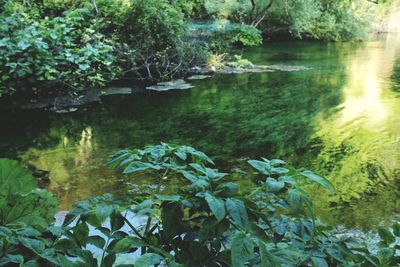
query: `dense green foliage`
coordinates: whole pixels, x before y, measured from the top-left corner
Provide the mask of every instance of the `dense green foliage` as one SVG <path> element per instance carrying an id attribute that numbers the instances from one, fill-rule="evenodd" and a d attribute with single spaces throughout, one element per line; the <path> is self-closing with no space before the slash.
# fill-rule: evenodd
<path id="1" fill-rule="evenodd" d="M 63 85 L 73 90 L 89 87 L 102 86 L 107 82 L 118 77 L 119 69 L 116 65 L 116 57 L 113 53 L 114 49 L 111 44 L 102 34 L 96 32 L 90 25 L 87 10 L 77 10 L 68 13 L 63 17 L 51 19 L 46 18 L 38 21 L 24 13 L 15 13 L 0 20 L 0 29 L 3 37 L 0 41 L 0 47 L 1 77 L 0 94 L 10 94 L 18 90 L 34 89 L 49 90 Z"/>
<path id="2" fill-rule="evenodd" d="M 76 91 L 89 88 L 101 87 L 123 75 L 122 71 L 132 73 L 135 77 L 143 79 L 158 79 L 172 76 L 187 70 L 197 60 L 203 56 L 202 50 L 184 40 L 186 28 L 181 11 L 161 0 L 144 1 L 140 0 L 128 1 L 103 1 L 84 1 L 78 5 L 75 1 L 8 1 L 0 15 L 1 22 L 0 59 L 2 65 L 0 94 L 10 94 L 21 90 L 46 92 L 58 88 Z"/>
<path id="3" fill-rule="evenodd" d="M 241 21 L 256 26 L 265 34 L 271 36 L 291 36 L 295 38 L 306 38 L 328 40 L 342 40 L 363 39 L 367 29 L 367 23 L 371 23 L 373 11 L 373 4 L 363 0 L 357 1 L 344 0 L 340 1 L 318 0 L 286 0 L 282 1 L 266 0 L 234 0 L 230 1 L 220 0 L 206 0 L 205 5 L 210 13 L 222 17 L 228 18 L 234 21 Z"/>
<path id="4" fill-rule="evenodd" d="M 111 157 L 109 165 L 125 173 L 144 172 L 158 177 L 160 185 L 170 177 L 177 176 L 186 181 L 186 186 L 177 190 L 175 195 L 158 194 L 146 199 L 134 199 L 130 202 L 118 202 L 109 195 L 89 199 L 89 202 L 78 202 L 66 217 L 62 226 L 52 226 L 45 230 L 38 231 L 30 226 L 6 225 L 0 227 L 1 249 L 0 264 L 26 264 L 30 266 L 112 266 L 116 262 L 146 267 L 165 263 L 169 266 L 382 266 L 394 266 L 400 262 L 396 252 L 399 246 L 394 244 L 400 229 L 397 223 L 392 230 L 379 229 L 380 240 L 378 252 L 371 252 L 366 247 L 350 237 L 336 235 L 330 228 L 313 219 L 311 198 L 301 189 L 305 184 L 312 183 L 320 186 L 332 193 L 333 189 L 330 182 L 308 170 L 297 170 L 276 159 L 248 160 L 249 164 L 255 169 L 254 174 L 257 186 L 248 192 L 243 192 L 236 183 L 230 180 L 228 174 L 209 167 L 214 165 L 213 161 L 203 153 L 187 146 L 174 146 L 163 143 L 142 149 L 122 150 Z"/>
<path id="5" fill-rule="evenodd" d="M 362 39 L 371 17 L 366 1 L 292 0 L 279 1 L 263 0 L 199 0 L 195 1 L 183 0 L 166 1 L 162 0 L 90 0 L 80 1 L 64 0 L 60 1 L 50 0 L 2 0 L 0 8 L 0 47 L 1 79 L 0 96 L 17 92 L 53 92 L 57 89 L 77 91 L 89 88 L 101 87 L 114 80 L 128 74 L 138 79 L 166 79 L 186 73 L 191 67 L 204 64 L 208 56 L 236 46 L 254 46 L 262 44 L 262 36 L 291 36 L 295 38 L 307 38 L 327 40 L 343 40 Z M 193 20 L 204 19 L 211 21 L 222 18 L 231 21 L 230 27 L 212 32 L 208 37 L 190 35 L 187 24 Z"/>

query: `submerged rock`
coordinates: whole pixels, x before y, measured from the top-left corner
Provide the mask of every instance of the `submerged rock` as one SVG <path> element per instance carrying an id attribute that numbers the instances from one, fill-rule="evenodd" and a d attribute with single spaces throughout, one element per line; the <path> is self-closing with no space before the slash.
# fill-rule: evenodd
<path id="1" fill-rule="evenodd" d="M 133 90 L 132 88 L 128 87 L 110 87 L 103 90 L 101 90 L 101 95 L 106 95 L 104 96 L 112 95 L 123 94 L 121 95 L 132 94 Z"/>
<path id="2" fill-rule="evenodd" d="M 155 85 L 146 87 L 146 89 L 151 90 L 158 91 L 162 91 L 175 90 L 182 89 L 180 90 L 187 89 L 195 87 L 193 86 L 182 79 L 177 79 L 179 80 L 175 80 L 164 82 L 160 82 Z"/>
<path id="3" fill-rule="evenodd" d="M 77 111 L 78 107 L 88 103 L 100 101 L 100 96 L 121 95 L 127 95 L 141 91 L 145 90 L 139 88 L 121 87 L 109 87 L 104 89 L 96 89 L 88 90 L 84 91 L 79 94 L 71 93 L 63 95 L 55 96 L 42 97 L 38 99 L 32 101 L 22 106 L 23 109 L 45 109 L 53 111 L 57 113 L 67 113 Z"/>
<path id="4" fill-rule="evenodd" d="M 199 80 L 209 78 L 212 76 L 210 75 L 194 75 L 190 76 L 186 79 L 193 80 Z"/>
<path id="5" fill-rule="evenodd" d="M 311 68 L 305 66 L 287 65 L 269 65 L 267 67 L 273 70 L 285 71 L 290 72 L 297 71 L 310 70 Z"/>
<path id="6" fill-rule="evenodd" d="M 201 68 L 197 67 L 192 69 L 192 72 L 202 74 L 202 75 L 207 74 L 217 73 L 222 74 L 232 74 L 251 73 L 270 72 L 281 71 L 285 71 L 289 72 L 298 71 L 309 70 L 310 68 L 304 66 L 286 65 L 257 65 L 237 66 L 227 65 L 220 68 L 206 67 Z"/>

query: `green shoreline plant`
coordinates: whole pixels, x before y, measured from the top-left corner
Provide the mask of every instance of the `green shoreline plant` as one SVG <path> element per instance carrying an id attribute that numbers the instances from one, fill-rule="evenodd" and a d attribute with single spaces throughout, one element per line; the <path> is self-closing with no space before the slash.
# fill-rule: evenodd
<path id="1" fill-rule="evenodd" d="M 0 227 L 0 265 L 13 266 L 148 266 L 277 266 L 397 266 L 400 262 L 400 258 L 396 250 L 400 249 L 395 243 L 400 234 L 400 224 L 395 224 L 393 229 L 379 229 L 379 235 L 381 239 L 377 253 L 369 251 L 366 244 L 360 243 L 348 236 L 337 236 L 334 231 L 314 218 L 311 199 L 302 187 L 310 183 L 323 187 L 329 194 L 334 192 L 330 182 L 310 171 L 294 169 L 281 160 L 275 159 L 248 160 L 254 170 L 253 174 L 257 185 L 250 191 L 242 192 L 239 186 L 229 179 L 229 174 L 221 172 L 214 168 L 214 162 L 205 154 L 189 146 L 178 146 L 162 143 L 141 149 L 121 150 L 109 158 L 110 167 L 124 174 L 143 172 L 151 177 L 157 177 L 159 184 L 166 184 L 169 179 L 183 179 L 187 185 L 177 189 L 175 195 L 165 195 L 160 192 L 144 199 L 134 197 L 129 201 L 117 201 L 110 195 L 89 198 L 88 202 L 78 202 L 66 216 L 62 225 L 38 228 L 28 224 L 11 224 L 3 223 Z M 93 246 L 100 252 L 100 256 L 94 255 Z M 119 265 L 121 256 L 126 260 Z"/>
<path id="2" fill-rule="evenodd" d="M 88 89 L 97 89 L 121 78 L 152 81 L 165 80 L 186 74 L 194 67 L 204 66 L 213 56 L 229 52 L 236 48 L 262 45 L 263 38 L 273 36 L 290 36 L 295 39 L 309 39 L 335 41 L 361 40 L 365 37 L 364 33 L 374 16 L 370 1 L 360 0 L 356 1 L 342 0 L 334 2 L 325 0 L 312 1 L 306 0 L 275 1 L 271 0 L 170 0 L 85 0 L 81 1 L 69 0 L 0 0 L 0 97 L 6 95 L 14 95 L 31 98 L 35 94 L 39 95 L 68 93 L 77 95 Z"/>

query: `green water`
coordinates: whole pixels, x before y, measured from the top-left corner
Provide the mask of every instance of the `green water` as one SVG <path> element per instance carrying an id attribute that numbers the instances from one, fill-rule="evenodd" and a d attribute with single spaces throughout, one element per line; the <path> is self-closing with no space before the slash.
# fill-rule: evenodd
<path id="1" fill-rule="evenodd" d="M 68 209 L 73 201 L 83 199 L 87 196 L 111 192 L 119 195 L 151 193 L 157 181 L 145 176 L 124 177 L 109 171 L 105 164 L 107 156 L 118 149 L 128 147 L 140 147 L 160 141 L 191 145 L 213 157 L 224 170 L 229 170 L 238 165 L 243 168 L 245 159 L 261 157 L 281 158 L 297 167 L 306 167 L 330 179 L 336 187 L 338 193 L 333 196 L 315 188 L 310 188 L 319 217 L 329 223 L 369 228 L 392 220 L 400 211 L 400 36 L 390 35 L 377 40 L 363 43 L 315 43 L 299 42 L 268 44 L 264 47 L 246 51 L 243 56 L 258 64 L 278 64 L 304 66 L 311 69 L 294 72 L 282 72 L 222 75 L 216 75 L 206 80 L 193 81 L 194 89 L 162 92 L 146 92 L 128 96 L 112 96 L 103 98 L 101 103 L 90 104 L 73 113 L 59 114 L 43 111 L 2 111 L 0 135 L 0 156 L 18 157 L 50 172 L 51 181 L 46 187 L 59 197 L 62 209 Z M 170 180 L 166 190 L 179 186 L 179 181 Z M 251 181 L 241 181 L 245 184 Z"/>

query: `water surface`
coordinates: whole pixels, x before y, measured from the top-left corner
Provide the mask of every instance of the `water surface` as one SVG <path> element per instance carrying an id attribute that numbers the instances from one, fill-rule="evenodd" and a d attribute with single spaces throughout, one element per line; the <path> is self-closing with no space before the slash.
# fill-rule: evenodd
<path id="1" fill-rule="evenodd" d="M 102 98 L 102 103 L 90 104 L 73 113 L 59 114 L 43 111 L 2 111 L 0 134 L 0 156 L 17 157 L 51 173 L 51 182 L 46 186 L 60 198 L 62 210 L 69 208 L 72 202 L 83 199 L 87 196 L 111 192 L 118 195 L 151 193 L 157 181 L 145 176 L 126 177 L 109 171 L 105 164 L 108 155 L 123 147 L 140 147 L 162 141 L 171 143 L 191 145 L 213 157 L 227 171 L 236 165 L 243 165 L 244 160 L 263 156 L 269 158 L 281 158 L 297 167 L 306 167 L 330 179 L 337 189 L 337 195 L 329 195 L 321 190 L 311 189 L 319 217 L 330 223 L 369 228 L 392 220 L 400 211 L 400 36 L 390 35 L 376 40 L 363 43 L 312 43 L 306 42 L 268 43 L 263 47 L 246 51 L 243 56 L 258 64 L 277 64 L 306 66 L 311 69 L 297 72 L 283 72 L 223 75 L 216 75 L 209 79 L 193 82 L 195 88 L 188 90 L 161 92 L 148 92 L 127 96 L 114 96 Z M 168 189 L 179 186 L 179 181 L 169 180 Z"/>

